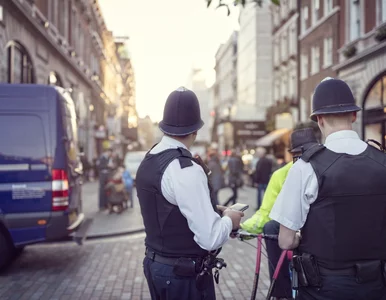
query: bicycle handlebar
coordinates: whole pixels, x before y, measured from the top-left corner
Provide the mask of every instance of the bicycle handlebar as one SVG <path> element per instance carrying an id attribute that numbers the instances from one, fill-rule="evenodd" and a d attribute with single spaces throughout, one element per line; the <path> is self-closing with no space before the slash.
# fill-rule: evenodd
<path id="1" fill-rule="evenodd" d="M 256 238 L 260 237 L 267 240 L 278 240 L 278 235 L 260 234 L 255 234 L 247 232 L 247 231 L 240 230 L 235 234 L 238 239 L 242 240 L 250 238 Z"/>

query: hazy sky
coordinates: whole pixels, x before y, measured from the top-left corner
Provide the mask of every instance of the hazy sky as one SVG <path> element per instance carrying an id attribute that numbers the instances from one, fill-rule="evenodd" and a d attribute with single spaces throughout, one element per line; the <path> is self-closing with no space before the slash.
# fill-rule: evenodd
<path id="1" fill-rule="evenodd" d="M 237 28 L 237 11 L 227 18 L 225 10 L 206 9 L 206 0 L 99 0 L 107 26 L 117 36 L 130 36 L 128 44 L 135 69 L 138 113 L 142 117 L 149 115 L 154 121 L 162 119 L 163 106 L 168 94 L 173 90 L 182 85 L 186 85 L 188 77 L 193 65 L 203 67 L 208 70 L 208 77 L 213 74 L 214 60 L 214 56 L 219 45 L 227 40 L 233 30 Z"/>

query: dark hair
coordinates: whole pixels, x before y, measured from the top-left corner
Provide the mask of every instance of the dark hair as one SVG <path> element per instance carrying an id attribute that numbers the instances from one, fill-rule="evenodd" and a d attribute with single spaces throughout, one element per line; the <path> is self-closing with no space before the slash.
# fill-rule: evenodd
<path id="1" fill-rule="evenodd" d="M 316 139 L 319 141 L 317 142 L 321 142 L 321 138 L 322 136 L 321 132 L 317 123 L 312 121 L 307 121 L 309 122 L 298 122 L 295 126 L 293 130 L 298 130 L 306 128 L 312 128 L 316 137 Z"/>

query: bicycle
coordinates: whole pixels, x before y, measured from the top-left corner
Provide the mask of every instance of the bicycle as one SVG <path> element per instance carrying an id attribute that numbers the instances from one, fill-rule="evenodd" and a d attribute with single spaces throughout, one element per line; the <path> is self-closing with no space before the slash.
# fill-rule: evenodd
<path id="1" fill-rule="evenodd" d="M 242 241 L 248 240 L 252 238 L 257 238 L 257 252 L 256 261 L 255 274 L 251 296 L 251 300 L 255 300 L 257 292 L 260 272 L 261 261 L 262 247 L 263 247 L 262 242 L 263 239 L 278 240 L 278 235 L 253 234 L 245 231 L 239 231 L 235 234 L 237 238 Z M 273 290 L 275 286 L 276 280 L 282 267 L 285 258 L 292 262 L 293 251 L 289 250 L 283 250 L 281 254 L 280 258 L 276 267 L 267 293 L 266 300 L 271 300 Z M 297 291 L 293 289 L 293 298 L 296 299 Z M 292 273 L 291 269 L 287 271 L 289 271 L 292 279 Z"/>

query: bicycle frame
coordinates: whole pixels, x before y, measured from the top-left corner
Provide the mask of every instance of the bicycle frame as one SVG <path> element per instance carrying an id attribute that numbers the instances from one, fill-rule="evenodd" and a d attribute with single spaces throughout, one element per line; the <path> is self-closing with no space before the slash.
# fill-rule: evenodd
<path id="1" fill-rule="evenodd" d="M 258 286 L 259 277 L 261 265 L 262 243 L 263 238 L 266 238 L 264 234 L 258 234 L 257 236 L 256 234 L 257 240 L 257 248 L 256 261 L 255 274 L 252 291 L 251 296 L 251 300 L 255 300 L 257 292 Z M 283 250 L 281 254 L 280 258 L 274 272 L 273 277 L 270 284 L 266 298 L 266 300 L 270 300 L 271 299 L 273 290 L 275 286 L 276 281 L 280 272 L 281 271 L 284 260 L 287 259 L 291 261 L 292 259 L 293 252 L 289 250 Z M 296 294 L 296 291 L 294 291 L 293 295 L 295 298 Z"/>

